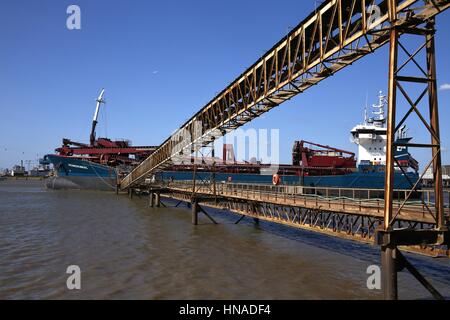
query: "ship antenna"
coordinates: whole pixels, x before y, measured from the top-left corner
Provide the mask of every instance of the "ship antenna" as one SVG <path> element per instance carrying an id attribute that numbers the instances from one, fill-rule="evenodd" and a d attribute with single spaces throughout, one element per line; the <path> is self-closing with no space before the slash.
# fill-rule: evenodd
<path id="1" fill-rule="evenodd" d="M 379 91 L 379 102 L 377 105 L 373 105 L 373 109 L 374 108 L 378 110 L 372 113 L 376 114 L 378 117 L 379 115 L 378 120 L 384 122 L 385 120 L 384 114 L 385 96 L 383 96 L 382 91 Z"/>
<path id="2" fill-rule="evenodd" d="M 364 124 L 367 125 L 368 117 L 367 111 L 368 105 L 368 92 L 366 92 L 366 101 L 364 111 Z"/>
<path id="3" fill-rule="evenodd" d="M 367 109 L 367 105 L 364 109 L 364 125 L 367 125 L 368 118 Z"/>
<path id="4" fill-rule="evenodd" d="M 383 94 L 381 90 L 380 93 L 380 120 L 385 121 L 385 110 L 386 98 Z"/>

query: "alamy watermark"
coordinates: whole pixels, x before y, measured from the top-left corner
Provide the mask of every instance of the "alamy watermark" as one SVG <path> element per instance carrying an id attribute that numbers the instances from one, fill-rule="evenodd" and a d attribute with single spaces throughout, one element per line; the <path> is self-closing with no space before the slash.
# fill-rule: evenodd
<path id="1" fill-rule="evenodd" d="M 377 265 L 371 265 L 367 268 L 366 272 L 369 276 L 367 279 L 366 284 L 368 289 L 371 290 L 381 290 L 381 268 Z"/>
<path id="2" fill-rule="evenodd" d="M 66 283 L 67 289 L 72 290 L 81 290 L 81 270 L 79 266 L 77 265 L 71 265 L 67 267 L 66 272 L 66 273 L 71 275 L 67 278 Z"/>
<path id="3" fill-rule="evenodd" d="M 369 14 L 367 21 L 367 25 L 368 29 L 372 29 L 376 30 L 381 29 L 381 25 L 378 20 L 380 19 L 381 15 L 381 10 L 379 6 L 377 5 L 369 5 L 366 12 Z"/>
<path id="4" fill-rule="evenodd" d="M 239 128 L 228 133 L 223 133 L 219 130 L 212 130 L 208 132 L 203 132 L 202 121 L 194 121 L 189 130 L 186 128 L 182 128 L 175 132 L 171 137 L 171 159 L 173 163 L 178 165 L 191 163 L 198 164 L 203 164 L 206 158 L 196 156 L 207 145 L 221 140 L 225 146 L 233 145 L 233 157 L 235 161 L 246 159 L 251 163 L 262 163 L 270 165 L 264 174 L 272 174 L 277 173 L 279 167 L 280 143 L 280 138 L 279 129 L 256 129 L 252 128 L 246 129 Z M 228 159 L 223 159 L 215 158 L 214 160 L 217 164 Z"/>
<path id="5" fill-rule="evenodd" d="M 66 12 L 69 16 L 67 17 L 66 24 L 67 29 L 72 30 L 80 30 L 81 28 L 81 10 L 79 6 L 77 5 L 69 5 L 67 8 Z"/>

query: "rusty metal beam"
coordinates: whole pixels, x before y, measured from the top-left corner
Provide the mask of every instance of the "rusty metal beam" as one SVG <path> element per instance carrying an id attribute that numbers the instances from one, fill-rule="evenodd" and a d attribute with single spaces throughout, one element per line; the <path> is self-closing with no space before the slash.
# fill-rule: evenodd
<path id="1" fill-rule="evenodd" d="M 388 95 L 387 137 L 386 156 L 385 195 L 384 222 L 382 230 L 378 230 L 378 243 L 381 247 L 381 255 L 383 278 L 383 289 L 385 298 L 393 300 L 398 299 L 397 280 L 397 273 L 401 265 L 398 259 L 397 246 L 402 245 L 410 245 L 442 242 L 448 244 L 448 226 L 446 225 L 443 200 L 441 157 L 436 76 L 435 49 L 434 44 L 434 17 L 427 19 L 425 29 L 421 28 L 415 31 L 413 27 L 403 28 L 398 26 L 395 0 L 389 0 L 389 17 L 391 25 L 390 36 Z M 393 197 L 394 187 L 394 177 L 395 147 L 402 145 L 412 148 L 431 148 L 431 160 L 424 170 L 419 180 L 415 184 L 411 184 L 411 188 L 395 214 L 393 214 L 394 201 Z M 427 207 L 428 215 L 435 220 L 432 230 L 417 229 L 397 230 L 395 226 L 397 216 L 411 195 L 416 191 L 423 176 L 431 165 L 433 172 L 435 202 L 433 212 Z M 397 131 L 414 111 L 430 136 L 431 144 L 415 143 L 398 144 L 394 142 Z M 414 103 L 405 89 L 399 82 L 419 83 L 427 86 L 415 103 Z M 414 53 L 410 53 L 399 41 L 400 33 L 421 39 L 423 43 Z M 397 101 L 397 89 L 406 99 L 411 107 L 401 119 L 400 124 L 396 125 Z M 428 107 L 430 116 L 429 124 L 419 110 L 418 105 L 425 93 L 428 93 Z M 400 75 L 400 71 L 408 64 L 414 64 L 421 73 L 420 76 L 410 75 Z M 441 297 L 410 264 L 409 270 L 432 292 L 435 297 Z M 414 57 L 425 48 L 426 50 L 426 68 L 422 67 Z M 398 68 L 398 57 L 399 49 L 403 50 L 407 56 L 406 60 Z"/>
<path id="2" fill-rule="evenodd" d="M 442 230 L 446 229 L 444 218 L 444 214 L 442 176 L 440 138 L 439 121 L 438 108 L 437 83 L 434 35 L 434 18 L 427 23 L 427 29 L 432 30 L 433 32 L 426 34 L 426 43 L 427 65 L 428 76 L 430 80 L 428 84 L 429 102 L 430 123 L 432 151 L 432 156 L 433 162 L 432 167 L 435 192 L 436 197 L 435 201 L 436 219 L 437 229 Z"/>

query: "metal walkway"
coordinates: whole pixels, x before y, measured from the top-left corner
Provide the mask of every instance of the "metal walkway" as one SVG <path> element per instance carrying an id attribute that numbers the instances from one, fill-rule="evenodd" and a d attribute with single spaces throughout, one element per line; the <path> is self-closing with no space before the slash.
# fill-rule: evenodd
<path id="1" fill-rule="evenodd" d="M 373 189 L 332 188 L 320 187 L 279 186 L 250 184 L 217 184 L 214 191 L 212 184 L 205 184 L 194 186 L 192 182 L 185 181 L 181 183 L 170 183 L 164 189 L 171 194 L 184 193 L 190 197 L 208 198 L 231 198 L 237 200 L 249 202 L 258 202 L 275 205 L 298 207 L 318 211 L 325 211 L 381 218 L 384 217 L 384 207 L 383 190 Z M 397 211 L 397 220 L 431 224 L 436 223 L 429 213 L 428 208 L 434 207 L 434 195 L 432 190 L 423 190 L 416 196 L 421 198 L 413 200 L 402 206 L 402 201 L 409 190 L 396 190 L 399 199 L 394 202 L 394 207 Z M 445 214 L 448 222 L 450 218 L 450 213 L 448 195 L 450 191 L 446 191 L 447 199 Z M 195 193 L 192 192 L 195 187 Z"/>
<path id="2" fill-rule="evenodd" d="M 207 213 L 204 208 L 212 208 L 229 211 L 242 216 L 235 222 L 238 223 L 245 217 L 271 222 L 320 233 L 336 237 L 367 243 L 374 243 L 377 229 L 383 226 L 384 200 L 378 197 L 383 195 L 384 190 L 374 189 L 318 188 L 291 186 L 280 186 L 245 184 L 221 184 L 216 186 L 215 191 L 211 184 L 205 184 L 194 186 L 192 182 L 185 182 L 168 183 L 150 186 L 150 206 L 161 206 L 161 197 L 187 203 L 193 207 L 197 204 L 197 210 L 192 212 L 194 225 L 198 223 L 198 212 L 203 212 L 216 223 Z M 395 192 L 399 198 L 394 205 L 400 211 L 396 221 L 397 227 L 403 229 L 413 229 L 419 226 L 423 230 L 432 230 L 435 225 L 435 221 L 428 216 L 426 206 L 433 207 L 434 194 L 432 190 L 425 190 L 416 196 L 424 200 L 424 204 L 418 199 L 411 201 L 405 206 L 401 208 L 401 198 L 406 194 L 407 190 L 399 190 Z M 438 246 L 416 245 L 401 248 L 405 250 L 435 257 L 450 257 L 450 249 L 444 245 Z M 449 210 L 450 190 L 446 190 L 446 222 L 450 219 Z"/>

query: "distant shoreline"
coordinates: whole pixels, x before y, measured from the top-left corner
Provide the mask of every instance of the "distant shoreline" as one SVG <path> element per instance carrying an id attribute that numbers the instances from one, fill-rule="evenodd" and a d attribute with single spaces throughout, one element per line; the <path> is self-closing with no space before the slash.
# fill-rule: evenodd
<path id="1" fill-rule="evenodd" d="M 0 176 L 0 181 L 3 180 L 34 180 L 32 181 L 40 180 L 44 180 L 48 178 L 49 177 L 42 177 L 24 176 L 6 176 L 2 176 L 1 178 Z"/>

